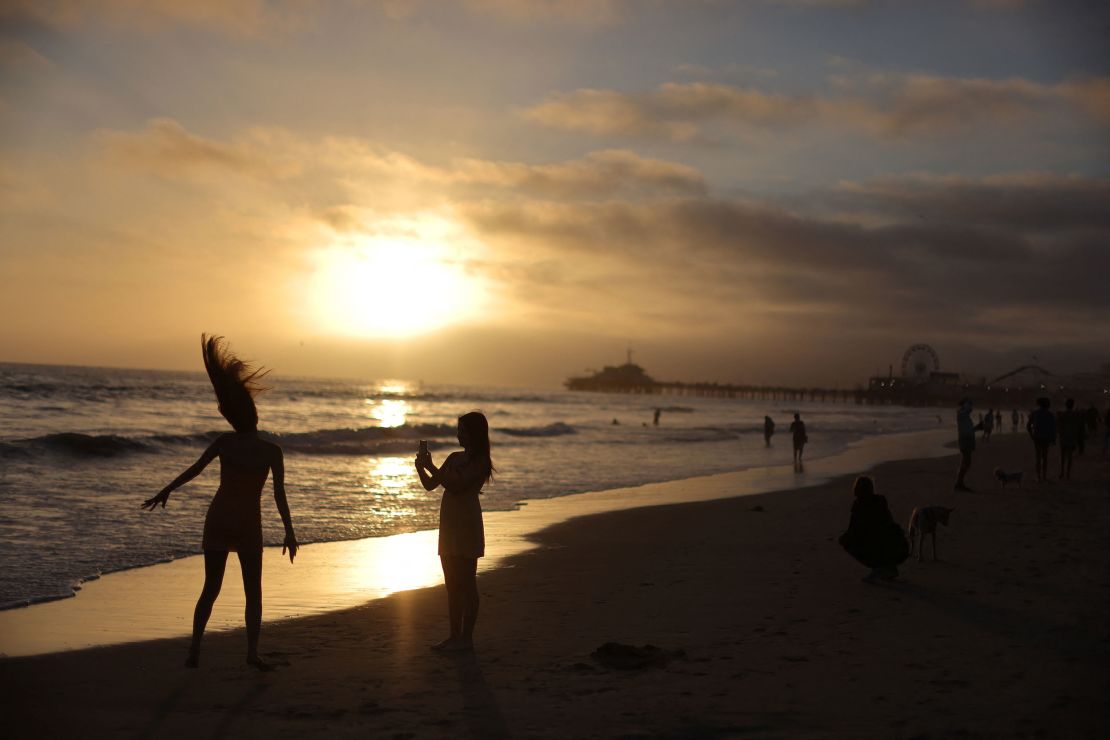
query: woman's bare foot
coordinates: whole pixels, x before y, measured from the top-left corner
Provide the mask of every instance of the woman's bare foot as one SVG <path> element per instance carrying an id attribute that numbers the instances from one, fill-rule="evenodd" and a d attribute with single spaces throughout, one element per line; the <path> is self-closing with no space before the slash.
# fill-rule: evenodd
<path id="1" fill-rule="evenodd" d="M 185 660 L 184 665 L 187 668 L 197 668 L 199 665 L 199 651 L 190 649 Z"/>
<path id="2" fill-rule="evenodd" d="M 248 657 L 246 661 L 247 665 L 252 667 L 261 672 L 268 672 L 274 669 L 272 665 L 265 662 L 257 656 Z"/>
<path id="3" fill-rule="evenodd" d="M 436 644 L 432 645 L 430 649 L 436 651 L 442 651 L 448 649 L 451 644 L 459 638 L 453 637 L 449 637 Z"/>

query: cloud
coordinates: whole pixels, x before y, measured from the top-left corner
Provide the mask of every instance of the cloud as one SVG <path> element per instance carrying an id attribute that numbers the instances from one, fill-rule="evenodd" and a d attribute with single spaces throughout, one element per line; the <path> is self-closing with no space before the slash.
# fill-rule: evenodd
<path id="1" fill-rule="evenodd" d="M 550 127 L 581 131 L 600 136 L 632 136 L 669 139 L 677 141 L 688 141 L 698 136 L 699 127 L 686 116 L 677 119 L 673 112 L 660 112 L 651 94 L 626 94 L 613 91 L 590 89 L 580 89 L 569 93 L 556 93 L 543 102 L 522 111 L 522 115 L 527 119 Z"/>
<path id="2" fill-rule="evenodd" d="M 202 170 L 215 170 L 266 179 L 294 176 L 300 167 L 294 162 L 281 162 L 265 149 L 267 135 L 259 130 L 251 137 L 235 144 L 204 138 L 189 132 L 178 122 L 172 119 L 159 118 L 150 120 L 145 129 L 137 132 L 103 130 L 94 135 L 107 155 L 130 166 L 163 176 L 170 177 Z"/>
<path id="3" fill-rule="evenodd" d="M 581 160 L 542 165 L 469 159 L 458 162 L 454 171 L 444 174 L 446 180 L 521 190 L 529 194 L 553 197 L 589 198 L 609 196 L 618 193 L 704 193 L 706 189 L 704 178 L 696 169 L 678 163 L 641 157 L 629 150 L 606 150 L 591 153 Z"/>
<path id="4" fill-rule="evenodd" d="M 177 0 L 8 0 L 0 14 L 63 29 L 99 24 L 128 29 L 146 31 L 177 27 L 193 28 L 205 31 L 247 37 L 296 30 L 304 25 L 316 3 L 299 3 L 292 0 L 191 0 L 184 2 Z"/>
<path id="5" fill-rule="evenodd" d="M 833 215 L 814 215 L 771 202 L 687 197 L 652 203 L 474 203 L 459 209 L 477 235 L 507 253 L 563 265 L 559 290 L 536 294 L 550 312 L 581 312 L 583 306 L 609 305 L 603 322 L 630 332 L 663 305 L 677 317 L 695 315 L 715 330 L 776 326 L 792 334 L 815 325 L 849 336 L 865 330 L 893 337 L 942 335 L 1009 346 L 1021 343 L 1110 341 L 1110 330 L 1087 321 L 1110 310 L 1104 276 L 1110 274 L 1110 220 L 1110 181 L 1033 174 L 969 180 L 915 178 L 843 185 L 830 195 L 842 210 Z M 656 319 L 652 324 L 659 334 L 680 335 L 689 329 L 684 319 Z M 849 217 L 855 213 L 882 213 L 880 223 Z M 518 299 L 528 302 L 533 285 L 520 286 Z M 963 217 L 982 207 L 978 217 Z"/>
<path id="6" fill-rule="evenodd" d="M 576 159 L 547 163 L 535 163 L 464 158 L 433 164 L 366 139 L 355 137 L 306 137 L 278 128 L 250 128 L 226 138 L 204 137 L 190 131 L 175 119 L 151 119 L 144 128 L 132 131 L 102 130 L 93 136 L 97 150 L 112 172 L 155 177 L 162 181 L 190 181 L 195 194 L 220 204 L 252 198 L 265 202 L 280 202 L 309 214 L 336 232 L 362 231 L 389 214 L 448 208 L 455 202 L 489 199 L 494 201 L 544 199 L 576 201 L 613 198 L 636 200 L 681 195 L 705 195 L 708 186 L 699 171 L 681 163 L 643 157 L 629 150 L 600 150 Z"/>
<path id="7" fill-rule="evenodd" d="M 30 45 L 22 41 L 13 39 L 0 39 L 0 68 L 5 68 L 8 72 L 25 73 L 49 69 L 54 66 L 50 60 Z"/>
<path id="8" fill-rule="evenodd" d="M 868 114 L 874 116 L 881 131 L 893 135 L 935 134 L 960 131 L 976 124 L 1004 124 L 1017 122 L 1029 116 L 1040 103 L 1049 101 L 1054 95 L 1053 88 L 1020 79 L 997 80 L 948 78 L 926 75 L 909 75 L 891 81 L 884 105 Z"/>
<path id="9" fill-rule="evenodd" d="M 652 91 L 626 93 L 612 90 L 582 89 L 554 94 L 521 112 L 526 119 L 551 127 L 579 131 L 602 136 L 627 136 L 689 141 L 705 137 L 707 127 L 716 124 L 774 130 L 783 127 L 838 127 L 886 137 L 936 136 L 963 132 L 977 126 L 1019 125 L 1039 113 L 1053 112 L 1064 115 L 1079 113 L 1102 123 L 1110 113 L 1110 77 L 1046 85 L 1018 78 L 1000 80 L 913 75 L 871 74 L 864 76 L 841 74 L 832 79 L 835 94 L 807 95 L 775 93 L 756 88 L 703 82 L 661 84 Z"/>
<path id="10" fill-rule="evenodd" d="M 466 5 L 475 11 L 496 17 L 519 22 L 536 23 L 546 22 L 565 23 L 594 26 L 607 25 L 616 21 L 621 17 L 620 6 L 626 4 L 620 0 L 466 0 Z"/>
<path id="11" fill-rule="evenodd" d="M 960 176 L 915 175 L 879 178 L 861 183 L 841 183 L 830 197 L 834 208 L 863 208 L 880 223 L 907 222 L 1020 231 L 1028 235 L 1099 231 L 1110 232 L 1110 181 L 1079 176 L 1034 172 L 971 178 Z"/>
<path id="12" fill-rule="evenodd" d="M 1110 126 L 1110 78 L 1092 78 L 1063 83 L 1056 88 L 1060 95 L 1074 105 L 1083 110 L 1092 118 L 1104 126 Z"/>
<path id="13" fill-rule="evenodd" d="M 315 26 L 325 14 L 352 8 L 361 12 L 367 11 L 394 21 L 409 19 L 422 13 L 433 14 L 442 10 L 437 3 L 424 0 L 6 0 L 0 8 L 0 18 L 8 17 L 62 29 L 71 29 L 94 24 L 134 31 L 150 31 L 185 28 L 237 37 L 261 37 L 297 33 Z M 506 22 L 528 24 L 556 24 L 592 27 L 612 24 L 622 17 L 620 8 L 627 0 L 466 0 L 461 4 L 468 12 Z"/>

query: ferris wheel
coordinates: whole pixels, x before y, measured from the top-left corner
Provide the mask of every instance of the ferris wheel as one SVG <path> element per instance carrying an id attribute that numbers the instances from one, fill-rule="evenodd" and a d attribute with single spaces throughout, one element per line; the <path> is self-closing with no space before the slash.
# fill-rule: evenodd
<path id="1" fill-rule="evenodd" d="M 926 344 L 914 344 L 907 349 L 902 358 L 901 371 L 904 378 L 920 383 L 928 381 L 931 373 L 939 371 L 940 365 L 938 355 L 932 347 Z"/>

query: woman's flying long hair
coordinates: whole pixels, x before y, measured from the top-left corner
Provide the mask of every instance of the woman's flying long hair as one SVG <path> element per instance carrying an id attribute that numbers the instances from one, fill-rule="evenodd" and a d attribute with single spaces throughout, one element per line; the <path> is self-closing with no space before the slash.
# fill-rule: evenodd
<path id="1" fill-rule="evenodd" d="M 488 421 L 482 412 L 472 411 L 458 418 L 459 424 L 466 430 L 468 440 L 471 446 L 467 451 L 483 463 L 485 470 L 485 482 L 491 480 L 495 471 L 491 457 Z"/>
<path id="2" fill-rule="evenodd" d="M 218 402 L 219 411 L 237 432 L 248 432 L 257 431 L 258 419 L 254 396 L 266 389 L 256 382 L 269 372 L 245 363 L 229 351 L 224 337 L 202 335 L 202 352 L 204 363 Z"/>

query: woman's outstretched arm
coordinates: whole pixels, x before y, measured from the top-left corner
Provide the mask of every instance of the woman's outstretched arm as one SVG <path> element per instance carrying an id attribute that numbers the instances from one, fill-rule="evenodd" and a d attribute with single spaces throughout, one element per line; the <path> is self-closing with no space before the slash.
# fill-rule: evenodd
<path id="1" fill-rule="evenodd" d="M 223 439 L 222 434 L 201 455 L 196 462 L 164 488 L 155 496 L 147 500 L 140 507 L 151 511 L 160 503 L 164 508 L 171 492 L 190 481 L 202 472 L 207 466 L 218 454 L 220 445 Z"/>
<path id="2" fill-rule="evenodd" d="M 285 528 L 285 535 L 282 552 L 283 556 L 287 550 L 292 564 L 299 547 L 295 535 L 285 491 L 284 480 L 284 469 L 283 454 L 280 448 L 276 448 L 275 457 L 271 464 L 275 501 Z"/>

